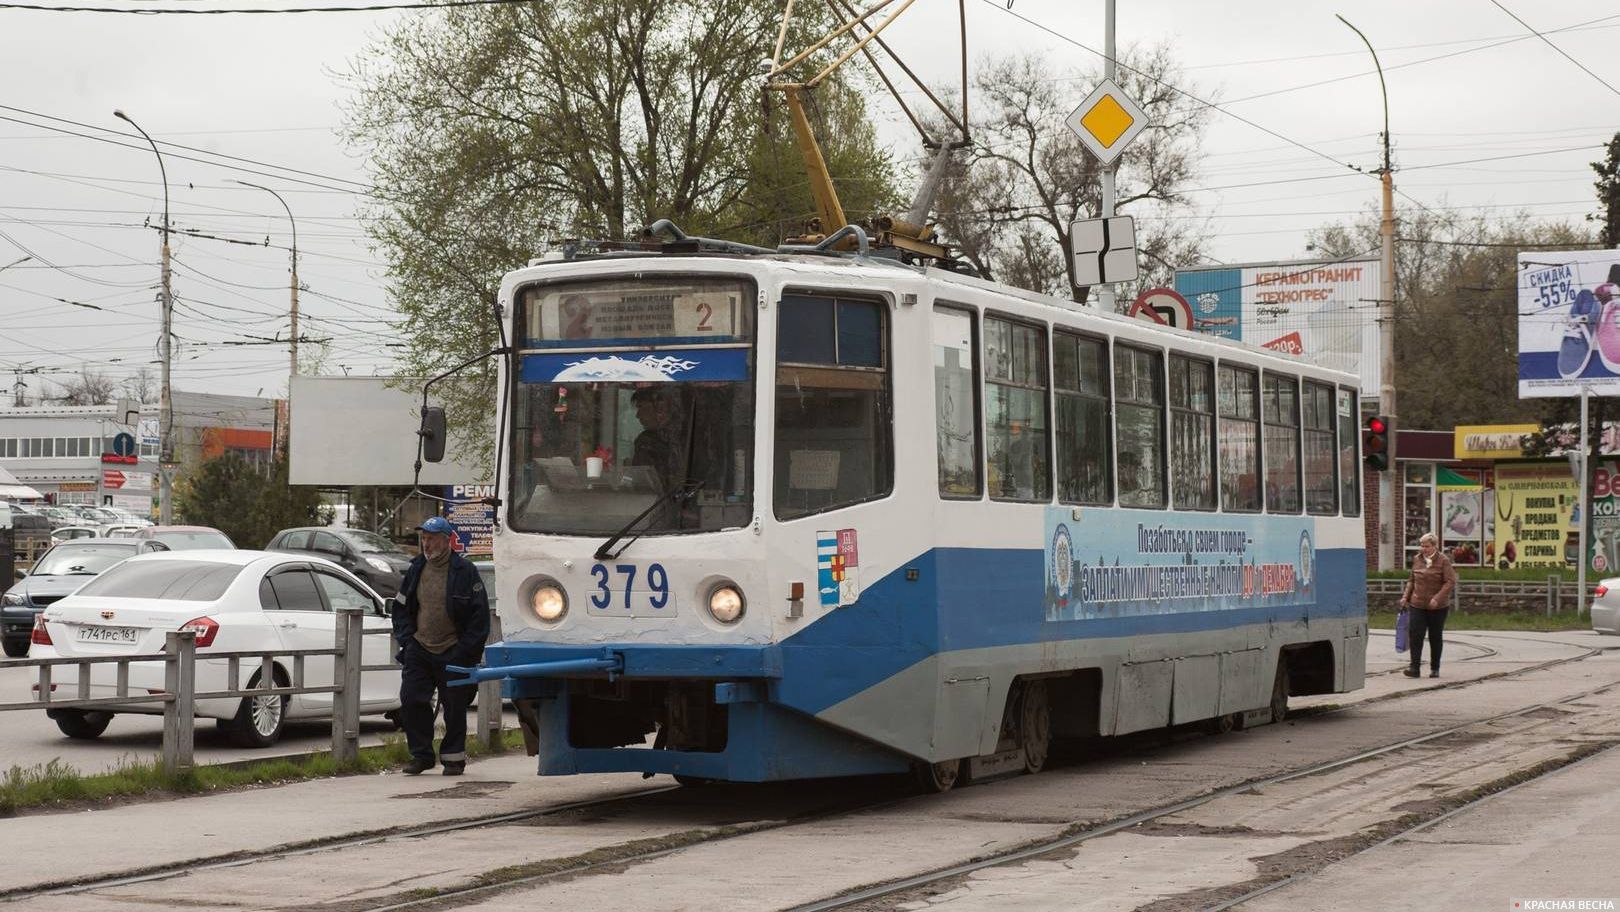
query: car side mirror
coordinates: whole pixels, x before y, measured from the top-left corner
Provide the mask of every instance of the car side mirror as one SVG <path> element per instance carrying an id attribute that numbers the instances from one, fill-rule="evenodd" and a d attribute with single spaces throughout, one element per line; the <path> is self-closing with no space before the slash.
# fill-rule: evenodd
<path id="1" fill-rule="evenodd" d="M 388 607 L 388 601 L 379 601 L 373 603 L 375 613 L 379 616 L 387 618 L 391 616 Z"/>
<path id="2" fill-rule="evenodd" d="M 423 458 L 426 462 L 437 463 L 443 460 L 446 447 L 447 423 L 444 408 L 430 405 L 422 410 L 421 428 L 418 432 L 421 440 Z"/>
<path id="3" fill-rule="evenodd" d="M 17 581 L 22 581 L 27 575 L 27 571 L 23 569 L 14 569 L 14 579 Z"/>

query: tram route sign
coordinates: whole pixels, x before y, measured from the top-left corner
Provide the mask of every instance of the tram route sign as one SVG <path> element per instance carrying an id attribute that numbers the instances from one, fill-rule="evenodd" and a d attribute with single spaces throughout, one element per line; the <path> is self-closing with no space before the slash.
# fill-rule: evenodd
<path id="1" fill-rule="evenodd" d="M 1134 219 L 1128 215 L 1105 218 L 1078 220 L 1072 223 L 1070 233 L 1075 269 L 1075 284 L 1080 287 L 1137 280 L 1139 272 L 1136 254 Z"/>

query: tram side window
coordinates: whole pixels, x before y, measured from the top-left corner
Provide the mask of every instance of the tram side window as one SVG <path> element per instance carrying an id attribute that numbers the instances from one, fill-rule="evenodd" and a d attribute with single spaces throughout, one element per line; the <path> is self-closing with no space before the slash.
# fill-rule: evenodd
<path id="1" fill-rule="evenodd" d="M 1057 331 L 1054 336 L 1053 355 L 1054 386 L 1056 397 L 1056 441 L 1059 501 L 1067 503 L 1108 504 L 1112 502 L 1110 471 L 1112 441 L 1109 426 L 1107 349 L 1104 342 Z"/>
<path id="2" fill-rule="evenodd" d="M 933 325 L 933 360 L 939 490 L 942 496 L 977 498 L 981 492 L 977 370 L 973 315 L 967 311 L 941 307 L 935 310 Z"/>
<path id="3" fill-rule="evenodd" d="M 1254 371 L 1223 364 L 1219 369 L 1218 400 L 1218 450 L 1221 478 L 1221 504 L 1224 511 L 1252 512 L 1261 510 L 1261 491 L 1259 483 L 1259 417 L 1258 375 Z"/>
<path id="4" fill-rule="evenodd" d="M 1338 402 L 1337 417 L 1342 516 L 1360 516 L 1362 500 L 1360 488 L 1361 476 L 1361 466 L 1359 455 L 1360 430 L 1358 420 L 1358 391 L 1341 388 L 1337 392 Z"/>
<path id="5" fill-rule="evenodd" d="M 886 314 L 880 302 L 840 297 L 786 294 L 779 307 L 774 502 L 777 518 L 790 519 L 885 496 L 892 490 L 893 456 L 887 349 Z"/>
<path id="6" fill-rule="evenodd" d="M 1171 432 L 1172 476 L 1175 480 L 1174 505 L 1176 509 L 1213 510 L 1216 506 L 1214 431 L 1214 391 L 1213 364 L 1172 354 L 1170 361 L 1169 382 L 1172 421 Z"/>
<path id="7" fill-rule="evenodd" d="M 1047 415 L 1047 379 L 1045 329 L 987 316 L 984 321 L 986 388 L 985 412 L 989 491 L 991 498 L 1018 500 L 1048 500 L 1051 494 L 1050 449 Z"/>
<path id="8" fill-rule="evenodd" d="M 1307 512 L 1319 515 L 1334 515 L 1338 508 L 1338 489 L 1334 410 L 1334 391 L 1332 387 L 1307 381 L 1303 387 L 1305 500 Z"/>
<path id="9" fill-rule="evenodd" d="M 1118 459 L 1117 478 L 1120 506 L 1163 508 L 1167 503 L 1164 464 L 1164 415 L 1163 356 L 1157 352 L 1118 345 L 1115 355 L 1115 412 Z"/>
<path id="10" fill-rule="evenodd" d="M 1264 426 L 1264 449 L 1266 469 L 1266 507 L 1269 512 L 1299 513 L 1301 505 L 1300 486 L 1300 417 L 1297 381 L 1291 377 L 1268 373 L 1263 376 L 1262 391 L 1262 414 Z"/>

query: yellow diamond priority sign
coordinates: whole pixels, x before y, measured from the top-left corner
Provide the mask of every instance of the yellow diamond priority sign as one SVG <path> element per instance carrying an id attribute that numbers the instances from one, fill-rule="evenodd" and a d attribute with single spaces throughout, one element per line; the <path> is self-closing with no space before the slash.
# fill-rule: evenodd
<path id="1" fill-rule="evenodd" d="M 1111 80 L 1104 80 L 1064 122 L 1080 137 L 1089 151 L 1104 165 L 1112 164 L 1137 135 L 1149 125 L 1144 111 Z"/>

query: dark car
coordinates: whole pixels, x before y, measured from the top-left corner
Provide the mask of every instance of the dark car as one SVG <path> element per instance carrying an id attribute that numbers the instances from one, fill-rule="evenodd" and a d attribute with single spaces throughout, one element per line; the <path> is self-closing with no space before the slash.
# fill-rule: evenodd
<path id="1" fill-rule="evenodd" d="M 235 549 L 236 545 L 225 533 L 212 527 L 181 525 L 153 525 L 138 528 L 129 536 L 137 540 L 161 542 L 171 550 Z"/>
<path id="2" fill-rule="evenodd" d="M 5 654 L 11 658 L 28 655 L 35 617 L 47 606 L 71 594 L 89 579 L 125 559 L 139 554 L 168 550 L 162 542 L 119 539 L 87 538 L 58 543 L 43 555 L 27 575 L 19 571 L 17 582 L 0 597 L 0 636 Z"/>
<path id="3" fill-rule="evenodd" d="M 325 558 L 338 564 L 357 576 L 381 596 L 388 599 L 397 593 L 411 557 L 392 541 L 369 531 L 343 528 L 307 527 L 284 530 L 276 534 L 266 546 L 266 550 L 299 553 Z"/>

